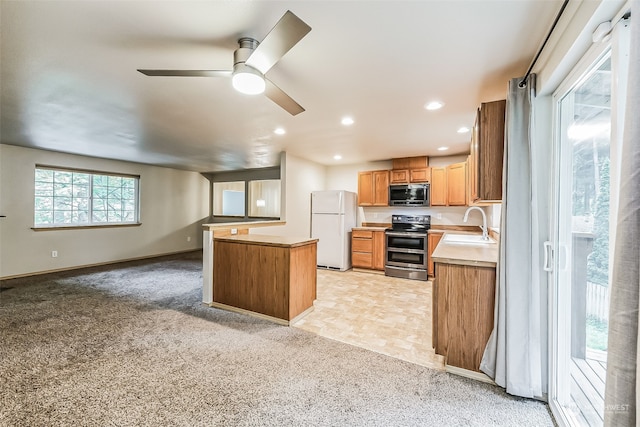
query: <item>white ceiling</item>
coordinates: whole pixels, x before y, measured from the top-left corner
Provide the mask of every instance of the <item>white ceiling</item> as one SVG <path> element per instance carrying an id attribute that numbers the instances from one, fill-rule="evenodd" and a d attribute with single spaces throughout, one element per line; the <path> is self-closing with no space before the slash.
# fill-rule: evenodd
<path id="1" fill-rule="evenodd" d="M 280 150 L 327 165 L 362 162 L 417 155 L 441 155 L 468 152 L 470 134 L 457 134 L 459 126 L 471 127 L 480 102 L 505 98 L 508 79 L 524 75 L 560 7 L 561 0 L 303 1 L 1 1 L 1 103 L 0 142 L 10 144 L 201 171 L 231 170 L 276 165 Z M 136 68 L 175 69 L 231 69 L 238 37 L 248 35 L 261 41 L 286 10 L 290 10 L 312 27 L 312 31 L 274 66 L 266 75 L 307 110 L 293 117 L 264 96 L 242 95 L 234 91 L 228 78 L 145 77 Z M 426 102 L 437 99 L 446 105 L 433 113 L 422 108 Z M 347 128 L 339 123 L 342 116 L 351 115 L 356 123 Z M 280 137 L 272 132 L 280 125 L 288 132 Z M 436 151 L 439 146 L 449 146 L 448 152 Z M 342 161 L 333 160 L 334 154 L 342 154 Z"/>

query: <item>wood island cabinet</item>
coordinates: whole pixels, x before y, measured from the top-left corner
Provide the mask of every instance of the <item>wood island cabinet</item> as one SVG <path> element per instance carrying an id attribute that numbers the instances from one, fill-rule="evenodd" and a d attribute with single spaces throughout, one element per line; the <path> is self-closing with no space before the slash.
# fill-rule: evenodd
<path id="1" fill-rule="evenodd" d="M 502 198 L 502 185 L 506 100 L 493 101 L 495 102 L 482 103 L 477 112 L 476 120 L 472 134 L 469 163 L 470 173 L 469 186 L 471 203 L 500 202 Z"/>
<path id="2" fill-rule="evenodd" d="M 358 202 L 359 206 L 388 206 L 388 202 L 389 170 L 380 170 L 378 171 L 369 171 L 359 172 L 358 177 Z"/>
<path id="3" fill-rule="evenodd" d="M 352 232 L 352 266 L 356 268 L 362 268 L 374 270 L 384 270 L 385 258 L 385 232 L 374 230 L 362 230 L 354 229 Z"/>

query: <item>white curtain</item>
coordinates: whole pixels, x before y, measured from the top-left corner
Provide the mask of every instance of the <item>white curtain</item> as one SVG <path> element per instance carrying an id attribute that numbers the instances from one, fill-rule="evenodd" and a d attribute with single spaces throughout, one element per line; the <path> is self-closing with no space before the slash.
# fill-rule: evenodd
<path id="1" fill-rule="evenodd" d="M 539 189 L 531 172 L 546 170 L 548 162 L 539 161 L 532 143 L 533 113 L 533 104 L 535 97 L 535 74 L 526 79 L 524 87 L 520 87 L 521 78 L 512 79 L 509 83 L 506 112 L 502 210 L 500 236 L 500 254 L 498 265 L 494 327 L 484 353 L 480 368 L 510 394 L 526 397 L 542 397 L 543 376 L 541 358 L 541 273 L 539 229 L 546 212 L 541 211 L 539 191 L 548 192 L 547 188 Z"/>
<path id="2" fill-rule="evenodd" d="M 608 341 L 608 348 L 604 422 L 605 426 L 631 426 L 638 425 L 637 412 L 640 385 L 637 371 L 640 364 L 638 346 L 639 340 L 640 286 L 640 112 L 638 106 L 640 102 L 640 86 L 638 82 L 640 75 L 640 26 L 636 15 L 640 12 L 640 1 L 634 0 L 631 4 L 632 15 L 630 34 L 629 74 L 621 158 L 618 199 L 618 212 L 612 273 Z"/>

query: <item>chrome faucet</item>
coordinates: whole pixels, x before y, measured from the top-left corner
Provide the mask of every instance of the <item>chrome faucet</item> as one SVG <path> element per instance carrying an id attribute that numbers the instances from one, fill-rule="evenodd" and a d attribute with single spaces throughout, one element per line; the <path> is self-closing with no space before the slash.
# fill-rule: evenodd
<path id="1" fill-rule="evenodd" d="M 463 222 L 467 223 L 469 213 L 473 210 L 477 210 L 481 212 L 483 219 L 483 224 L 481 227 L 483 233 L 482 234 L 482 240 L 486 240 L 487 241 L 489 240 L 488 233 L 487 220 L 485 212 L 480 208 L 476 206 L 472 206 L 467 209 L 465 213 L 463 218 Z"/>

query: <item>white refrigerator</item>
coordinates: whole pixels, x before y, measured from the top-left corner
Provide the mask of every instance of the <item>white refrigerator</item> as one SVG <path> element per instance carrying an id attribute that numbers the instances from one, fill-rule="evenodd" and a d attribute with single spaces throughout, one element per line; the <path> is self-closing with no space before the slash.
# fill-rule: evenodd
<path id="1" fill-rule="evenodd" d="M 357 197 L 356 193 L 340 190 L 338 191 L 315 191 L 311 193 L 311 237 L 318 239 L 317 250 L 317 263 L 318 267 L 333 269 L 343 271 L 351 269 L 351 229 L 356 226 L 356 211 Z"/>

